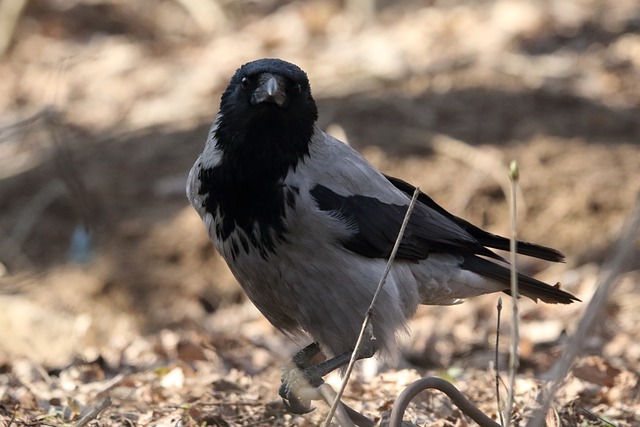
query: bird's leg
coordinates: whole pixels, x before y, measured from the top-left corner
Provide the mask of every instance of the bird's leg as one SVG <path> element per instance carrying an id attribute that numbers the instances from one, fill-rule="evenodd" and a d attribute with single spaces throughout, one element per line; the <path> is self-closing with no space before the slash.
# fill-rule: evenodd
<path id="1" fill-rule="evenodd" d="M 318 343 L 314 343 L 299 351 L 292 359 L 292 363 L 287 364 L 283 369 L 282 382 L 279 393 L 287 410 L 292 413 L 303 414 L 313 410 L 310 404 L 311 400 L 317 400 L 322 399 L 317 388 L 324 383 L 323 377 L 329 373 L 348 364 L 353 352 L 349 351 L 315 365 L 311 365 L 311 359 L 321 351 Z M 358 360 L 372 357 L 375 353 L 376 349 L 374 345 L 369 345 L 359 351 Z"/>
<path id="2" fill-rule="evenodd" d="M 323 383 L 320 377 L 320 382 L 314 381 L 310 381 L 304 373 L 312 364 L 311 359 L 321 352 L 318 342 L 314 342 L 297 352 L 292 358 L 292 360 L 283 367 L 281 380 L 282 382 L 279 393 L 287 410 L 292 413 L 303 414 L 311 411 L 310 401 L 314 399 L 317 387 Z M 303 394 L 309 394 L 314 395 L 301 398 Z"/>
<path id="3" fill-rule="evenodd" d="M 300 369 L 305 369 L 311 366 L 311 361 L 316 355 L 320 353 L 320 347 L 317 342 L 313 342 L 296 353 L 292 358 L 292 362 Z"/>

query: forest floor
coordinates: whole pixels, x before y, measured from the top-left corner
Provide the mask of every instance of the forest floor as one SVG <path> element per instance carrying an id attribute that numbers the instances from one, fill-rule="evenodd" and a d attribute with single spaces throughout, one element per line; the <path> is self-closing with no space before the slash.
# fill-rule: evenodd
<path id="1" fill-rule="evenodd" d="M 521 258 L 519 269 L 575 294 L 582 302 L 563 307 L 520 301 L 521 361 L 515 382 L 515 425 L 525 425 L 596 288 L 640 190 L 640 8 L 635 0 L 488 1 L 406 2 L 379 1 L 377 10 L 345 9 L 339 1 L 177 1 L 137 2 L 72 0 L 66 2 L 31 0 L 19 19 L 10 48 L 0 59 L 0 324 L 0 426 L 72 425 L 109 395 L 111 403 L 89 426 L 319 425 L 328 408 L 318 401 L 316 411 L 299 417 L 287 414 L 277 394 L 282 364 L 306 342 L 293 342 L 271 327 L 246 298 L 209 241 L 201 221 L 184 196 L 185 177 L 202 148 L 224 87 L 238 65 L 260 57 L 279 57 L 300 65 L 309 75 L 320 112 L 320 126 L 346 140 L 382 171 L 416 184 L 449 211 L 497 234 L 509 233 L 508 164 L 514 158 L 520 166 L 518 236 L 565 252 L 567 263 L 553 265 Z M 490 294 L 453 307 L 422 307 L 412 321 L 397 365 L 363 363 L 350 382 L 343 400 L 372 419 L 379 419 L 407 384 L 425 375 L 441 376 L 452 382 L 488 415 L 499 421 L 495 386 L 496 306 L 499 296 Z M 640 426 L 640 250 L 638 243 L 584 343 L 583 349 L 553 402 L 547 421 L 549 426 Z M 404 419 L 420 426 L 462 426 L 473 423 L 439 393 L 423 393 L 410 407 Z M 498 369 L 506 382 L 511 306 L 506 296 L 500 331 Z M 327 379 L 335 388 L 338 376 Z"/>

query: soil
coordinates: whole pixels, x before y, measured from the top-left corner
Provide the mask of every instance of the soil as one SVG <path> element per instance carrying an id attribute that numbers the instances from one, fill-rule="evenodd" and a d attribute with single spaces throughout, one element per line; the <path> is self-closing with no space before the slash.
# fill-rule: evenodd
<path id="1" fill-rule="evenodd" d="M 208 240 L 202 223 L 183 195 L 187 173 L 203 146 L 222 91 L 236 67 L 258 57 L 279 57 L 298 64 L 308 73 L 320 113 L 320 126 L 354 146 L 384 172 L 416 184 L 449 211 L 497 234 L 509 234 L 508 165 L 514 159 L 519 165 L 518 237 L 557 248 L 566 254 L 566 263 L 555 265 L 522 257 L 518 269 L 576 294 L 583 302 L 562 307 L 520 301 L 520 367 L 516 375 L 514 423 L 525 426 L 541 395 L 611 261 L 622 227 L 637 201 L 640 188 L 640 8 L 635 0 L 563 0 L 551 3 L 522 0 L 427 2 L 248 1 L 234 2 L 158 0 L 152 7 L 147 2 L 30 0 L 19 17 L 10 46 L 0 59 L 0 392 L 0 419 L 4 425 L 73 425 L 108 396 L 111 402 L 88 425 L 299 425 L 319 425 L 328 409 L 321 401 L 314 412 L 297 417 L 287 413 L 277 395 L 281 367 L 306 341 L 293 341 L 272 328 L 250 303 Z M 507 382 L 511 304 L 505 296 L 498 344 L 496 337 L 498 295 L 488 295 L 451 307 L 422 307 L 410 324 L 412 333 L 403 339 L 402 357 L 395 363 L 361 363 L 348 386 L 344 401 L 374 420 L 380 419 L 406 385 L 422 376 L 436 375 L 451 381 L 489 416 L 499 421 L 495 387 L 495 347 L 501 377 Z M 640 247 L 637 237 L 611 294 L 603 304 L 546 417 L 547 425 L 640 426 Z M 442 395 L 431 391 L 415 399 L 404 419 L 420 426 L 460 426 L 472 423 Z M 500 398 L 505 402 L 508 388 L 503 383 Z M 337 389 L 339 376 L 326 380 Z"/>

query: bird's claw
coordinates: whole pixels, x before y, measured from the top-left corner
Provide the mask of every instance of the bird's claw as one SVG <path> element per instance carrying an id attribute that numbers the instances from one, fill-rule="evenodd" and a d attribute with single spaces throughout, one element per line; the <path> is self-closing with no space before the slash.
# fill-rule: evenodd
<path id="1" fill-rule="evenodd" d="M 291 413 L 304 414 L 316 409 L 310 405 L 312 400 L 318 400 L 323 398 L 317 388 L 323 383 L 323 379 L 311 378 L 306 370 L 299 368 L 292 363 L 283 368 L 282 383 L 279 390 L 279 395 L 282 397 L 284 406 Z"/>
<path id="2" fill-rule="evenodd" d="M 288 397 L 282 397 L 283 404 L 285 408 L 289 413 L 301 415 L 308 413 L 316 409 L 310 405 L 310 401 L 308 400 L 303 401 L 294 396 L 290 396 Z"/>

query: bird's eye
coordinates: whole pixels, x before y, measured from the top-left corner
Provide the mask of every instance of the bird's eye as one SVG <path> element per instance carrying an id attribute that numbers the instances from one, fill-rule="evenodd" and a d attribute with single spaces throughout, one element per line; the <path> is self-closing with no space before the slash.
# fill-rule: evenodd
<path id="1" fill-rule="evenodd" d="M 292 86 L 291 91 L 294 95 L 299 95 L 302 91 L 302 86 L 298 83 L 297 83 Z"/>
<path id="2" fill-rule="evenodd" d="M 249 78 L 245 77 L 243 77 L 240 84 L 241 88 L 246 89 L 249 87 L 250 82 Z"/>

